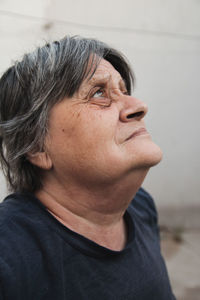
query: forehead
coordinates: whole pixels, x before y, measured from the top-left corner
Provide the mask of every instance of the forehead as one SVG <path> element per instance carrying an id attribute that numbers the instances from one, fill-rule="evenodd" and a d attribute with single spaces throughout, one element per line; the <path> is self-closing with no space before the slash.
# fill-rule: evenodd
<path id="1" fill-rule="evenodd" d="M 111 63 L 104 59 L 102 59 L 98 65 L 96 70 L 94 74 L 88 81 L 89 84 L 92 84 L 97 81 L 102 80 L 109 81 L 107 80 L 114 79 L 119 81 L 123 81 L 121 76 L 119 72 L 115 69 Z"/>

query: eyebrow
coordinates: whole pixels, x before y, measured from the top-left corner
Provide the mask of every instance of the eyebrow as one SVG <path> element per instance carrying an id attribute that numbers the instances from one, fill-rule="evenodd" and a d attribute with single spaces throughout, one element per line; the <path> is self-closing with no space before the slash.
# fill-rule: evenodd
<path id="1" fill-rule="evenodd" d="M 92 78 L 86 79 L 85 84 L 89 85 L 88 86 L 83 88 L 82 84 L 77 92 L 82 94 L 83 99 L 84 98 L 87 97 L 90 90 L 95 87 L 98 86 L 102 88 L 104 88 L 110 80 L 111 76 L 110 74 L 104 74 L 102 77 L 102 74 L 94 74 Z M 120 74 L 119 78 L 118 83 L 121 89 L 125 88 L 127 91 L 126 83 Z"/>
<path id="2" fill-rule="evenodd" d="M 112 76 L 108 74 L 108 76 L 103 76 L 102 78 L 102 75 L 95 75 L 89 80 L 88 81 L 89 85 L 93 87 L 97 85 L 100 85 L 105 86 L 108 81 L 109 83 L 109 81 L 111 77 Z M 120 86 L 122 86 L 126 88 L 126 83 L 120 75 L 119 80 L 119 82 L 118 82 Z"/>
<path id="3" fill-rule="evenodd" d="M 86 82 L 88 83 L 88 84 L 93 86 L 94 85 L 101 83 L 105 84 L 107 82 L 110 80 L 111 75 L 107 74 L 106 75 L 105 73 L 103 77 L 102 74 L 96 74 Z"/>

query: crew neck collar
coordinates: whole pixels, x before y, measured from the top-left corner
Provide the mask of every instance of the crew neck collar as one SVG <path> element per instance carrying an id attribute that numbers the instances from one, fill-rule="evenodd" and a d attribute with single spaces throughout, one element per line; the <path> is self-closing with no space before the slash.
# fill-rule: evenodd
<path id="1" fill-rule="evenodd" d="M 120 256 L 124 254 L 129 251 L 135 239 L 135 226 L 134 224 L 132 208 L 129 206 L 124 215 L 124 217 L 127 227 L 128 232 L 127 233 L 128 238 L 127 243 L 124 249 L 119 251 L 115 251 L 100 245 L 80 234 L 74 231 L 73 231 L 63 224 L 53 216 L 41 202 L 40 200 L 30 193 L 24 193 L 22 194 L 16 194 L 17 196 L 25 198 L 30 202 L 35 206 L 40 209 L 41 212 L 44 217 L 44 222 L 55 232 L 62 237 L 65 242 L 78 251 L 85 255 L 90 256 L 97 257 L 116 256 Z"/>

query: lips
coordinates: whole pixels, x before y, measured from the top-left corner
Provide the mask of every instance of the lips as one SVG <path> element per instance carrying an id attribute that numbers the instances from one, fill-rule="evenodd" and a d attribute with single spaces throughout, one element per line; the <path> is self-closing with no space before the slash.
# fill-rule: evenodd
<path id="1" fill-rule="evenodd" d="M 140 135 L 144 135 L 149 133 L 148 132 L 145 128 L 141 128 L 137 130 L 132 133 L 126 140 L 126 141 Z"/>

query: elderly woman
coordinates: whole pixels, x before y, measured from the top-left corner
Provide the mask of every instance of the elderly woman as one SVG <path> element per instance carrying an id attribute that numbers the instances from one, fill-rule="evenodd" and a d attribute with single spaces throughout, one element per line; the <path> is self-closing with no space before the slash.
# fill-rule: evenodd
<path id="1" fill-rule="evenodd" d="M 0 161 L 10 189 L 13 193 L 6 198 L 0 206 L 0 299 L 31 300 L 41 299 L 56 300 L 73 299 L 166 300 L 175 299 L 172 293 L 165 265 L 160 252 L 157 215 L 153 200 L 141 186 L 149 168 L 160 162 L 162 155 L 160 148 L 154 143 L 145 127 L 144 118 L 147 112 L 147 106 L 141 101 L 131 96 L 131 89 L 134 79 L 131 69 L 122 54 L 99 41 L 77 37 L 66 37 L 61 40 L 45 45 L 26 55 L 5 72 L 0 81 Z"/>

